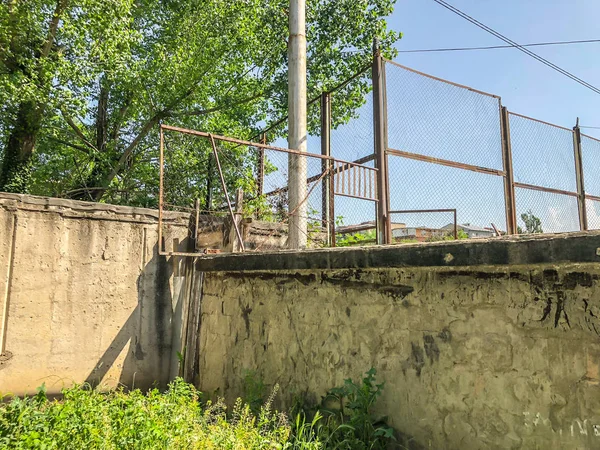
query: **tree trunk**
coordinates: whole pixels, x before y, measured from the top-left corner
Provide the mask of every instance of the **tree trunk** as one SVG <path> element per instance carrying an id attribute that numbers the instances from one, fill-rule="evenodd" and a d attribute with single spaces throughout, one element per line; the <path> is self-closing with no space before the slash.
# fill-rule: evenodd
<path id="1" fill-rule="evenodd" d="M 31 174 L 29 167 L 37 136 L 41 126 L 44 108 L 35 102 L 31 101 L 20 103 L 15 122 L 10 132 L 8 141 L 5 148 L 0 175 L 0 191 L 23 193 L 27 192 L 29 185 Z"/>

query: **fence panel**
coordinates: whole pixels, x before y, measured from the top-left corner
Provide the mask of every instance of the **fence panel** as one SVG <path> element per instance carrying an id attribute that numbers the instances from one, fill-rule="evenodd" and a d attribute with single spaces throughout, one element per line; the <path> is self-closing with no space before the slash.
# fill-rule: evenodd
<path id="1" fill-rule="evenodd" d="M 580 229 L 578 210 L 576 172 L 572 130 L 513 113 L 509 113 L 510 123 L 510 133 L 516 194 L 517 221 L 521 232 L 555 232 L 576 231 Z M 531 214 L 541 221 L 539 228 L 527 229 L 526 223 Z"/>
<path id="2" fill-rule="evenodd" d="M 500 120 L 500 101 L 499 97 L 473 90 L 420 73 L 388 61 L 385 65 L 387 94 L 388 140 L 388 147 L 417 154 L 478 166 L 502 170 L 502 163 Z"/>
<path id="3" fill-rule="evenodd" d="M 530 118 L 512 113 L 509 113 L 514 178 L 515 182 L 568 191 L 577 192 L 573 141 L 573 131 L 568 129 L 538 121 Z"/>
<path id="4" fill-rule="evenodd" d="M 387 113 L 388 127 L 388 173 L 391 210 L 424 209 L 456 209 L 459 224 L 478 229 L 487 229 L 492 234 L 492 224 L 505 232 L 506 226 L 504 199 L 502 145 L 500 118 L 501 107 L 499 97 L 477 91 L 417 72 L 394 63 L 386 62 Z"/>

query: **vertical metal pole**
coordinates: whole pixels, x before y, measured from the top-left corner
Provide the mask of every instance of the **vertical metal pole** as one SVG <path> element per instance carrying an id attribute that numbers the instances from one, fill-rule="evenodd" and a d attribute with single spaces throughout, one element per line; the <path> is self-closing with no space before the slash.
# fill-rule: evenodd
<path id="1" fill-rule="evenodd" d="M 512 235 L 517 233 L 516 205 L 515 198 L 515 193 L 511 146 L 509 114 L 506 107 L 501 106 L 501 112 L 500 116 L 502 143 L 503 167 L 505 173 L 504 180 L 505 202 L 505 209 L 507 228 L 507 234 Z"/>
<path id="2" fill-rule="evenodd" d="M 259 196 L 263 195 L 264 191 L 264 182 L 265 160 L 265 152 L 264 148 L 259 148 L 258 163 L 257 186 L 257 195 Z M 266 144 L 266 133 L 263 133 L 260 140 L 261 144 Z"/>
<path id="3" fill-rule="evenodd" d="M 195 201 L 195 218 L 194 239 L 194 246 L 195 250 L 199 250 L 198 243 L 199 226 L 200 204 L 200 200 L 198 197 Z"/>
<path id="4" fill-rule="evenodd" d="M 290 0 L 289 15 L 288 68 L 288 148 L 303 152 L 307 152 L 307 113 L 306 84 L 307 80 L 306 69 L 306 42 L 305 21 L 306 5 L 305 0 Z M 307 192 L 307 162 L 305 156 L 289 154 L 288 159 L 289 188 L 288 192 L 289 208 L 289 237 L 288 241 L 290 249 L 298 249 L 307 247 L 307 204 L 304 200 Z"/>
<path id="5" fill-rule="evenodd" d="M 324 92 L 321 95 L 321 154 L 328 157 L 331 156 L 330 150 L 331 106 L 330 108 L 331 97 L 330 93 Z M 329 206 L 330 198 L 330 188 L 331 184 L 329 180 L 332 178 L 332 171 L 324 179 L 322 185 L 322 226 L 328 230 L 328 242 L 331 242 L 330 230 L 329 223 L 332 219 L 330 215 L 330 210 Z M 321 169 L 323 173 L 331 167 L 330 160 L 322 159 L 321 162 Z"/>
<path id="6" fill-rule="evenodd" d="M 375 161 L 377 170 L 376 175 L 377 179 L 376 182 L 377 188 L 376 192 L 378 200 L 377 205 L 377 244 L 389 244 L 391 241 L 388 208 L 387 169 L 385 153 L 386 149 L 386 133 L 385 98 L 384 67 L 377 40 L 375 40 L 372 70 L 373 96 L 374 106 L 374 147 L 376 157 Z"/>
<path id="7" fill-rule="evenodd" d="M 163 250 L 162 235 L 163 201 L 164 181 L 164 131 L 161 124 L 159 131 L 160 139 L 159 154 L 160 159 L 159 178 L 159 209 L 158 232 L 158 252 L 160 255 Z"/>
<path id="8" fill-rule="evenodd" d="M 328 160 L 330 171 L 329 180 L 328 178 L 329 200 L 328 204 L 329 208 L 329 216 L 330 220 L 328 224 L 329 228 L 329 244 L 332 248 L 336 246 L 336 232 L 335 209 L 335 188 L 334 184 L 335 174 L 335 165 L 332 159 Z"/>
<path id="9" fill-rule="evenodd" d="M 457 215 L 457 211 L 455 208 L 453 211 L 454 227 L 453 231 L 455 240 L 459 239 L 458 238 L 458 232 Z"/>
<path id="10" fill-rule="evenodd" d="M 236 206 L 235 213 L 233 219 L 235 223 L 233 224 L 235 229 L 239 231 L 242 226 L 243 204 L 243 190 L 239 188 L 236 192 Z M 238 237 L 237 232 L 235 233 L 231 233 L 232 252 L 236 253 L 242 251 L 243 251 L 243 241 L 240 241 Z"/>
<path id="11" fill-rule="evenodd" d="M 581 141 L 581 133 L 579 125 L 579 119 L 578 117 L 573 132 L 574 153 L 576 176 L 576 180 L 578 196 L 578 205 L 580 229 L 583 231 L 589 230 L 588 229 L 586 202 L 584 183 L 584 178 Z"/>

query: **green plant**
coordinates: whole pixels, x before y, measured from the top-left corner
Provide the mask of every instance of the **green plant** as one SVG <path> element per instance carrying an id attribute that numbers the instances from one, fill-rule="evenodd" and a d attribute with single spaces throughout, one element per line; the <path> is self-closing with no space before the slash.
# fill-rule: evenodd
<path id="1" fill-rule="evenodd" d="M 353 234 L 341 236 L 336 236 L 336 245 L 341 247 L 357 245 L 374 245 L 376 242 L 376 230 L 367 230 L 362 232 L 357 232 Z"/>
<path id="2" fill-rule="evenodd" d="M 375 384 L 375 369 L 370 369 L 359 384 L 347 379 L 343 386 L 331 390 L 315 412 L 297 411 L 291 424 L 286 415 L 273 409 L 273 402 L 280 388 L 276 384 L 266 401 L 259 400 L 265 392 L 264 384 L 253 371 L 245 374 L 246 391 L 253 397 L 251 404 L 238 398 L 229 414 L 223 400 L 200 402 L 201 393 L 180 378 L 171 383 L 165 393 L 154 389 L 145 394 L 138 389 L 130 391 L 121 389 L 105 392 L 84 385 L 62 390 L 62 401 L 48 399 L 43 384 L 36 396 L 0 403 L 0 448 L 29 449 L 149 449 L 159 448 L 178 449 L 269 449 L 296 450 L 341 449 L 382 449 L 393 440 L 393 430 L 381 419 L 374 418 L 371 409 L 382 392 L 383 384 Z"/>
<path id="3" fill-rule="evenodd" d="M 541 223 L 541 219 L 536 216 L 532 213 L 532 210 L 529 210 L 525 213 L 521 214 L 520 218 L 525 225 L 525 230 L 519 226 L 517 229 L 518 234 L 538 234 L 543 233 L 543 229 Z"/>
<path id="4" fill-rule="evenodd" d="M 306 408 L 302 402 L 297 403 L 296 421 L 292 425 L 292 443 L 297 446 L 292 448 L 324 448 L 357 450 L 362 449 L 386 449 L 395 439 L 393 429 L 386 424 L 386 418 L 378 418 L 374 416 L 372 410 L 384 387 L 384 383 L 375 383 L 376 369 L 372 367 L 359 382 L 355 382 L 351 379 L 346 379 L 343 386 L 331 389 L 322 400 L 320 405 L 314 410 L 311 421 L 308 420 L 310 408 Z M 324 447 L 310 447 L 310 445 L 321 445 Z"/>
<path id="5" fill-rule="evenodd" d="M 266 387 L 261 377 L 260 378 L 254 370 L 245 370 L 243 376 L 243 383 L 244 397 L 253 412 L 255 413 L 259 412 L 264 402 L 266 391 Z"/>

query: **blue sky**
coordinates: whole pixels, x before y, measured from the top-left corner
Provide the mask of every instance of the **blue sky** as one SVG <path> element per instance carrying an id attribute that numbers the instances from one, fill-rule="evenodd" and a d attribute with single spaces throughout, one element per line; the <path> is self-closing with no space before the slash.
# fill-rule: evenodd
<path id="1" fill-rule="evenodd" d="M 387 75 L 388 87 L 389 147 L 487 167 L 502 169 L 497 100 L 428 80 L 388 65 Z M 600 127 L 600 96 L 515 49 L 499 49 L 464 52 L 401 54 L 394 61 L 417 70 L 499 96 L 510 111 L 553 123 L 571 129 L 579 116 L 581 125 Z M 488 227 L 492 223 L 506 230 L 502 178 L 421 162 L 389 157 L 391 209 L 457 208 L 459 222 Z M 600 0 L 553 1 L 549 0 L 449 0 L 451 4 L 518 43 L 596 39 L 600 39 Z M 515 181 L 566 190 L 575 190 L 573 151 L 570 132 L 513 117 L 511 125 Z M 431 0 L 398 0 L 388 26 L 405 34 L 397 45 L 398 50 L 499 45 L 504 43 Z M 573 231 L 579 229 L 575 198 L 517 188 L 517 217 L 529 210 L 541 218 L 544 231 Z M 600 88 L 600 43 L 531 48 L 538 54 Z M 357 118 L 332 133 L 332 155 L 351 161 L 372 151 L 372 101 L 370 97 Z M 337 197 L 336 216 L 343 216 L 346 224 L 375 219 L 371 203 Z M 600 182 L 596 181 L 596 174 L 600 168 L 600 143 L 587 140 L 584 146 L 584 161 L 588 192 L 600 196 Z M 449 214 L 396 215 L 392 220 L 412 226 L 441 227 L 449 222 Z M 600 228 L 600 206 L 589 202 L 588 209 L 590 228 Z M 319 152 L 318 139 L 310 138 L 308 152 Z M 600 138 L 600 130 L 584 129 L 584 133 Z M 319 192 L 315 191 L 310 201 L 318 208 Z"/>
<path id="2" fill-rule="evenodd" d="M 600 126 L 600 95 L 582 86 L 515 49 L 500 49 L 466 52 L 400 54 L 396 61 L 410 67 L 501 96 L 504 105 L 512 111 L 571 128 L 579 115 L 582 125 Z M 600 39 L 600 2 L 596 0 L 505 0 L 501 1 L 481 0 L 451 0 L 449 3 L 518 43 L 595 39 Z M 430 48 L 499 45 L 504 43 L 431 0 L 398 0 L 393 14 L 388 23 L 390 28 L 403 32 L 404 36 L 397 46 L 399 50 Z M 595 86 L 600 87 L 600 43 L 530 48 L 536 53 Z M 587 134 L 600 137 L 599 130 L 586 130 Z"/>

